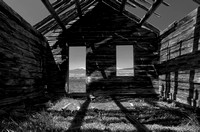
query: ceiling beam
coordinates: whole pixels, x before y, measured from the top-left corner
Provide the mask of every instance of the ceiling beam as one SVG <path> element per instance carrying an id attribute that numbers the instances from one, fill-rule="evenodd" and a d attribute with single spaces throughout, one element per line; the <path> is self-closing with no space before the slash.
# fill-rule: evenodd
<path id="1" fill-rule="evenodd" d="M 129 1 L 142 9 L 146 11 L 149 11 L 149 9 L 143 5 L 139 3 L 134 0 L 129 0 Z M 160 17 L 160 14 L 159 14 L 155 12 L 153 12 L 156 16 Z"/>
<path id="2" fill-rule="evenodd" d="M 80 0 L 75 0 L 76 4 L 77 11 L 78 13 L 78 15 L 81 19 L 82 15 L 81 7 L 79 1 Z"/>
<path id="3" fill-rule="evenodd" d="M 142 26 L 145 22 L 154 12 L 159 6 L 163 1 L 164 0 L 156 0 L 150 8 L 149 10 L 143 17 L 138 24 L 140 26 Z"/>
<path id="4" fill-rule="evenodd" d="M 124 11 L 125 5 L 127 1 L 128 0 L 122 0 L 121 6 L 120 9 L 120 13 L 122 13 Z"/>
<path id="5" fill-rule="evenodd" d="M 66 28 L 64 24 L 62 22 L 58 15 L 54 9 L 51 5 L 49 1 L 47 0 L 41 0 L 45 6 L 54 18 L 60 27 L 62 28 L 63 32 L 66 32 Z"/>

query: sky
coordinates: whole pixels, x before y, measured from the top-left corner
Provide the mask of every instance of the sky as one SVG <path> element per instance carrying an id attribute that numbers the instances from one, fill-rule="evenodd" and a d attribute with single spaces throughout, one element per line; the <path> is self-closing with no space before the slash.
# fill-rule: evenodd
<path id="1" fill-rule="evenodd" d="M 164 29 L 175 20 L 179 20 L 189 13 L 197 7 L 198 7 L 198 4 L 197 4 L 191 0 L 164 0 L 169 3 L 170 3 L 171 7 L 167 7 L 162 4 L 161 5 L 157 10 L 156 12 L 159 12 L 161 15 L 161 17 L 155 17 L 155 15 L 152 15 L 148 21 L 157 27 L 162 31 Z M 49 14 L 49 13 L 41 1 L 42 0 L 3 0 L 26 20 L 32 25 L 33 25 L 40 21 L 46 16 Z M 141 14 L 143 15 L 142 11 L 133 9 L 134 14 L 137 14 L 139 17 Z M 53 2 L 55 0 L 50 0 L 50 2 Z"/>
<path id="2" fill-rule="evenodd" d="M 148 20 L 149 24 L 150 23 L 162 31 L 163 30 L 169 25 L 174 22 L 174 21 L 179 20 L 198 7 L 198 4 L 194 2 L 191 0 L 164 0 L 172 6 L 168 7 L 167 7 L 161 4 L 161 6 L 155 11 L 157 12 L 162 16 L 158 18 L 154 15 L 151 16 Z M 34 25 L 46 17 L 49 13 L 41 1 L 42 0 L 4 0 L 4 2 L 5 2 L 19 14 L 28 22 L 32 25 Z M 80 48 L 81 49 L 71 49 L 71 54 L 74 58 L 72 60 L 70 64 L 72 68 L 75 67 L 73 68 L 85 67 L 85 59 L 83 62 L 83 58 L 77 56 L 82 56 L 84 52 L 84 50 Z M 143 16 L 145 12 L 139 9 L 132 9 L 131 11 L 136 15 L 140 16 L 141 17 Z M 123 67 L 128 67 L 128 63 L 129 61 L 126 56 L 126 54 L 124 54 L 124 57 L 122 53 L 121 62 L 123 59 L 124 65 Z M 129 50 L 125 48 L 123 49 L 124 53 L 125 53 Z M 56 1 L 54 0 L 50 0 L 50 2 Z"/>
<path id="3" fill-rule="evenodd" d="M 116 64 L 117 62 L 116 66 L 117 64 L 117 69 L 128 68 L 134 67 L 133 66 L 134 58 L 133 56 L 134 52 L 133 54 L 134 49 L 133 51 L 133 46 L 131 45 L 127 45 L 129 46 L 117 46 L 116 49 L 117 60 Z"/>
<path id="4" fill-rule="evenodd" d="M 86 69 L 86 47 L 70 47 L 69 50 L 69 65 L 70 63 L 69 68 L 70 70 L 73 69 L 81 68 Z"/>

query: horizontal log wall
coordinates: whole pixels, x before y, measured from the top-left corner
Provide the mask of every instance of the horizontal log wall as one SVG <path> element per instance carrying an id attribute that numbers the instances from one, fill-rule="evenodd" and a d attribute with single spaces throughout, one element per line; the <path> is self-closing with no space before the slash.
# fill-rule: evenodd
<path id="1" fill-rule="evenodd" d="M 47 42 L 43 36 L 39 33 L 29 24 L 1 0 L 0 1 L 0 54 L 1 58 L 0 65 L 0 107 L 7 105 L 14 104 L 12 103 L 17 103 L 24 100 L 29 99 L 29 101 L 36 99 L 43 96 L 46 86 L 49 90 L 56 87 L 52 81 L 52 80 L 56 73 L 51 73 L 52 70 L 56 71 L 56 68 L 50 48 Z"/>
<path id="2" fill-rule="evenodd" d="M 196 107 L 200 107 L 200 82 L 199 78 L 200 72 L 200 43 L 199 37 L 200 17 L 199 8 L 193 11 L 185 17 L 179 21 L 178 21 L 168 27 L 161 36 L 160 57 L 159 73 L 160 87 L 161 96 L 165 98 L 171 99 L 182 103 Z"/>

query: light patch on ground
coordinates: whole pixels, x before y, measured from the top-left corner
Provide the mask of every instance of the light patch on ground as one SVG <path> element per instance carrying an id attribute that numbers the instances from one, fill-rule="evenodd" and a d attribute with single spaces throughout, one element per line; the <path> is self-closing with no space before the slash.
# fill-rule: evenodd
<path id="1" fill-rule="evenodd" d="M 113 132 L 118 131 L 122 131 L 133 132 L 137 130 L 135 124 L 131 124 L 119 107 L 111 98 L 97 98 L 87 106 L 83 106 L 87 108 L 82 109 L 82 105 L 87 103 L 86 98 L 77 99 L 67 98 L 66 97 L 61 99 L 49 106 L 48 110 L 43 110 L 35 113 L 31 113 L 26 121 L 20 122 L 12 121 L 7 123 L 6 124 L 4 120 L 4 130 L 15 131 L 66 131 L 70 128 L 72 130 L 78 130 L 90 132 L 99 131 L 109 131 Z M 136 98 L 137 99 L 121 97 L 116 99 L 121 103 L 121 105 L 128 110 L 128 114 L 135 118 L 137 120 L 144 125 L 150 130 L 154 132 L 166 131 L 189 132 L 200 132 L 199 126 L 194 124 L 190 120 L 184 117 L 179 113 L 173 111 L 175 108 L 178 109 L 178 107 L 169 106 L 169 104 L 163 103 L 154 99 L 150 99 Z M 190 117 L 195 119 L 195 115 Z"/>

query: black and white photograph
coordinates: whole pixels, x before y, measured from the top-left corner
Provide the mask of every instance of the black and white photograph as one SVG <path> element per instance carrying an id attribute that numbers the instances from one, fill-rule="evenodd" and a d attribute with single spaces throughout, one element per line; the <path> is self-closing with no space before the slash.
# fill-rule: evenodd
<path id="1" fill-rule="evenodd" d="M 200 132 L 200 0 L 0 0 L 0 132 Z"/>

